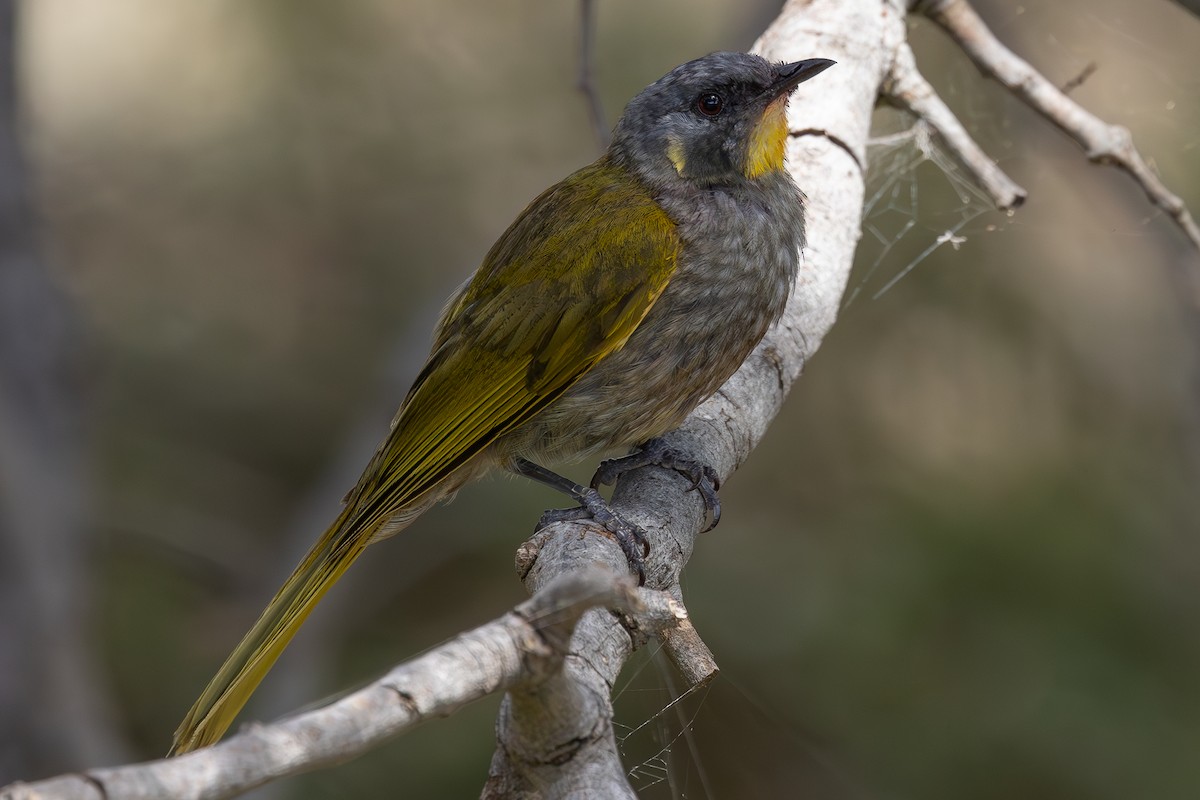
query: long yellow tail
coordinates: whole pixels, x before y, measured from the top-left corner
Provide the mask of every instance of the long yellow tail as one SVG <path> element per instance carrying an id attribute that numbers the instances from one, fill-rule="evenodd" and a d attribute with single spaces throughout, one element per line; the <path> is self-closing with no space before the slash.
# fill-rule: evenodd
<path id="1" fill-rule="evenodd" d="M 221 737 L 312 610 L 330 587 L 339 579 L 372 539 L 374 530 L 353 530 L 353 505 L 347 505 L 343 512 L 310 550 L 200 696 L 176 731 L 170 755 L 182 754 L 215 742 Z"/>

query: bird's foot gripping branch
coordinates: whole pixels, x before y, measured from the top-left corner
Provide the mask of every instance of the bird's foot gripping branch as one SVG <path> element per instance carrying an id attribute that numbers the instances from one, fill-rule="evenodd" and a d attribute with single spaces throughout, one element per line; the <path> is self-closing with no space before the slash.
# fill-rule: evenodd
<path id="1" fill-rule="evenodd" d="M 714 468 L 697 460 L 689 458 L 674 450 L 662 438 L 655 438 L 646 443 L 637 451 L 625 457 L 603 461 L 591 479 L 591 487 L 596 488 L 602 485 L 613 485 L 622 475 L 646 466 L 657 466 L 677 471 L 692 481 L 692 489 L 699 492 L 710 520 L 703 532 L 711 531 L 719 524 L 721 516 L 721 504 L 717 493 L 720 487 L 720 478 Z"/>

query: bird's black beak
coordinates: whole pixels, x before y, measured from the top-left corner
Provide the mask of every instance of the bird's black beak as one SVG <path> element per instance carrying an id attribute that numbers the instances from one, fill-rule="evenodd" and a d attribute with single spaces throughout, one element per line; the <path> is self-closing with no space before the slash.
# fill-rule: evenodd
<path id="1" fill-rule="evenodd" d="M 788 94 L 799 84 L 819 74 L 836 63 L 832 60 L 820 58 L 814 58 L 778 66 L 778 78 L 768 86 L 765 95 L 771 98 L 775 98 Z"/>

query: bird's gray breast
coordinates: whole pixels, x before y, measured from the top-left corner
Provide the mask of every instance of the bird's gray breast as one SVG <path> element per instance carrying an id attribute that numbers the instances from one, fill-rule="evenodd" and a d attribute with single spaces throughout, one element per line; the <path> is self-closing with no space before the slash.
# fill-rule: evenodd
<path id="1" fill-rule="evenodd" d="M 729 378 L 782 313 L 796 278 L 803 238 L 801 195 L 788 176 L 780 173 L 734 188 L 705 188 L 657 198 L 676 224 L 682 243 L 677 269 L 666 289 L 624 346 L 604 359 L 538 417 L 520 449 L 539 457 L 581 458 L 595 452 L 639 443 L 677 427 L 687 414 Z"/>
<path id="2" fill-rule="evenodd" d="M 800 192 L 784 173 L 776 173 L 761 180 L 730 188 L 713 189 L 660 200 L 676 222 L 684 246 L 677 272 L 645 322 L 650 331 L 663 330 L 682 341 L 693 342 L 709 357 L 742 354 L 728 372 L 734 371 L 746 355 L 782 313 L 796 278 L 803 242 L 803 214 Z"/>

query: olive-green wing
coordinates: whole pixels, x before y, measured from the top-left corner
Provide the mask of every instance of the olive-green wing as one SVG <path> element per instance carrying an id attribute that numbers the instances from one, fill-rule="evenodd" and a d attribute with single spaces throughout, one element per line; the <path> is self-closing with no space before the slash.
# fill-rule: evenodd
<path id="1" fill-rule="evenodd" d="M 535 200 L 492 248 L 475 277 L 450 304 L 437 331 L 433 351 L 395 419 L 391 433 L 348 499 L 362 525 L 386 519 L 418 498 L 492 442 L 555 400 L 599 361 L 623 345 L 664 290 L 675 269 L 680 244 L 672 220 L 640 185 L 603 160 L 567 178 Z"/>
<path id="2" fill-rule="evenodd" d="M 578 172 L 537 199 L 494 246 L 477 275 L 449 306 L 437 333 L 433 352 L 401 408 L 390 434 L 347 499 L 343 512 L 310 551 L 193 706 L 177 732 L 172 752 L 182 753 L 218 740 L 316 603 L 387 523 L 498 437 L 545 407 L 605 356 L 623 345 L 665 288 L 675 268 L 679 245 L 672 223 L 644 191 L 601 162 Z"/>

